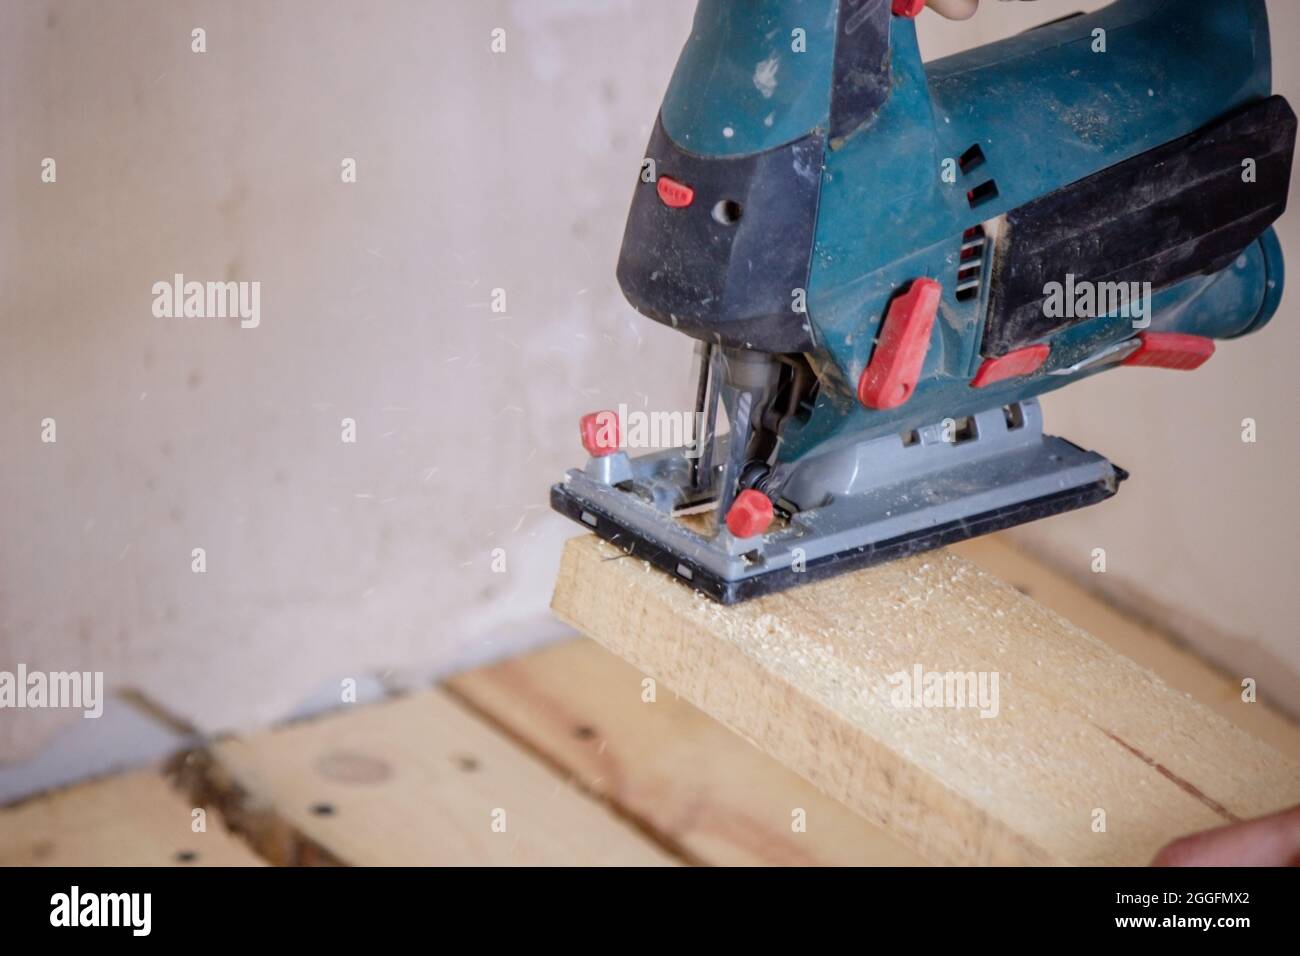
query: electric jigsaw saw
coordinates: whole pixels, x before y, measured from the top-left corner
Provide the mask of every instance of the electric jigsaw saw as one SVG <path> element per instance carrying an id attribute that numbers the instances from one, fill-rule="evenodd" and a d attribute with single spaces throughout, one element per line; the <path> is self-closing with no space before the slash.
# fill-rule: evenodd
<path id="1" fill-rule="evenodd" d="M 923 64 L 913 22 L 924 0 L 700 0 L 692 31 L 668 87 L 634 194 L 617 270 L 622 292 L 637 310 L 698 340 L 697 414 L 703 425 L 694 445 L 632 457 L 622 446 L 614 412 L 593 412 L 580 422 L 588 461 L 551 489 L 552 507 L 724 604 L 1096 503 L 1113 495 L 1127 473 L 1100 455 L 1044 433 L 1036 396 L 1117 366 L 1192 370 L 1211 357 L 1215 341 L 1256 331 L 1273 317 L 1283 290 L 1283 256 L 1271 225 L 1285 208 L 1296 132 L 1295 113 L 1272 89 L 1265 0 L 1120 0 L 1091 15 L 1072 15 L 1006 40 Z"/>

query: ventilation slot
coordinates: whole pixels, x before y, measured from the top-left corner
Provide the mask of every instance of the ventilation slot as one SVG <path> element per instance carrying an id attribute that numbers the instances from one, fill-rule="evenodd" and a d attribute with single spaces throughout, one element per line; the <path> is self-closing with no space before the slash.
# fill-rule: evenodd
<path id="1" fill-rule="evenodd" d="M 978 298 L 980 294 L 984 269 L 984 259 L 987 246 L 986 234 L 983 226 L 976 226 L 967 230 L 963 235 L 959 261 L 955 296 L 957 300 L 963 302 Z"/>
<path id="2" fill-rule="evenodd" d="M 968 191 L 967 195 L 970 208 L 977 208 L 997 198 L 999 194 L 995 181 L 989 180 Z"/>
<path id="3" fill-rule="evenodd" d="M 978 430 L 974 416 L 966 416 L 956 419 L 951 426 L 951 443 L 956 445 L 978 439 Z"/>
<path id="4" fill-rule="evenodd" d="M 962 154 L 958 161 L 962 173 L 965 174 L 983 165 L 985 161 L 985 157 L 981 147 L 977 143 Z"/>

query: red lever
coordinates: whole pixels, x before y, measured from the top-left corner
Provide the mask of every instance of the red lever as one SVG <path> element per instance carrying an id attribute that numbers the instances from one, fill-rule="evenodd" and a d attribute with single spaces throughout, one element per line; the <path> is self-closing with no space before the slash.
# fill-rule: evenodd
<path id="1" fill-rule="evenodd" d="M 689 206 L 693 201 L 695 194 L 694 189 L 667 176 L 660 176 L 657 181 L 657 192 L 664 204 L 672 208 L 683 208 Z"/>
<path id="2" fill-rule="evenodd" d="M 726 522 L 729 531 L 738 538 L 748 538 L 765 532 L 773 520 L 774 512 L 772 503 L 768 496 L 754 489 L 745 489 L 740 492 L 728 512 Z"/>
<path id="3" fill-rule="evenodd" d="M 892 11 L 894 15 L 911 18 L 915 18 L 924 8 L 926 4 L 926 0 L 893 0 Z"/>
<path id="4" fill-rule="evenodd" d="M 1180 333 L 1156 332 L 1142 332 L 1137 336 L 1140 346 L 1120 364 L 1128 366 L 1163 368 L 1179 370 L 1194 370 L 1206 362 L 1215 351 L 1215 342 L 1210 338 Z"/>
<path id="5" fill-rule="evenodd" d="M 591 457 L 602 457 L 618 451 L 620 443 L 620 433 L 618 417 L 616 412 L 606 410 L 589 413 L 580 419 L 580 431 L 582 444 Z"/>
<path id="6" fill-rule="evenodd" d="M 889 309 L 871 359 L 861 376 L 858 386 L 858 398 L 865 407 L 881 410 L 895 408 L 906 402 L 915 390 L 929 344 L 942 290 L 940 283 L 930 278 L 918 278 L 913 281 L 908 291 L 894 300 Z"/>
<path id="7" fill-rule="evenodd" d="M 1038 370 L 1046 360 L 1050 352 L 1050 346 L 1046 344 L 1036 344 L 1016 350 L 995 358 L 986 358 L 970 383 L 971 388 L 981 388 L 1009 378 L 1026 376 Z"/>

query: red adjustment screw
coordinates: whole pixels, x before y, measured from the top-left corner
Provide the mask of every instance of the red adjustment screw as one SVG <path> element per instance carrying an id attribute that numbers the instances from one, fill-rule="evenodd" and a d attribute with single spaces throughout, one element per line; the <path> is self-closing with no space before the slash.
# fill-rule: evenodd
<path id="1" fill-rule="evenodd" d="M 893 15 L 911 18 L 917 17 L 924 8 L 926 4 L 926 0 L 893 0 L 892 7 Z"/>
<path id="2" fill-rule="evenodd" d="M 774 514 L 773 505 L 768 496 L 754 489 L 747 489 L 740 492 L 727 514 L 726 523 L 730 532 L 738 538 L 747 538 L 764 533 L 771 524 Z"/>
<path id="3" fill-rule="evenodd" d="M 580 420 L 580 433 L 583 446 L 591 457 L 601 457 L 618 452 L 620 444 L 620 437 L 618 416 L 614 411 L 603 410 L 584 415 Z"/>

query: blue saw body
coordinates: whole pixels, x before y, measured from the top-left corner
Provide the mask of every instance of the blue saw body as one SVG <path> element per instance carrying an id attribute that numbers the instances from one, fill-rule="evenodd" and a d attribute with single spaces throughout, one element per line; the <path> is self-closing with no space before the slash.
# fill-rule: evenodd
<path id="1" fill-rule="evenodd" d="M 1272 92 L 1267 20 L 1262 2 L 1220 3 L 1209 0 L 1128 0 L 1105 9 L 921 67 L 913 20 L 893 18 L 895 94 L 882 110 L 873 135 L 856 135 L 827 157 L 808 301 L 820 342 L 845 377 L 853 381 L 867 360 L 875 329 L 861 324 L 862 315 L 881 317 L 892 291 L 915 275 L 956 276 L 958 237 L 972 226 L 1187 134 Z M 945 282 L 938 333 L 917 392 L 894 423 L 872 422 L 868 410 L 835 409 L 836 428 L 901 428 L 986 407 L 991 396 L 1003 401 L 1028 398 L 1075 380 L 1047 374 L 1133 333 L 1129 320 L 1102 317 L 1051 337 L 1052 357 L 1033 377 L 998 387 L 998 395 L 971 395 L 987 293 L 962 303 L 954 297 L 954 283 Z M 1190 278 L 1160 292 L 1153 309 L 1152 327 L 1221 339 L 1258 329 L 1272 317 L 1282 292 L 1282 256 L 1271 228 L 1229 265 L 1209 278 Z M 933 175 L 943 157 L 957 156 L 978 143 L 987 162 L 951 186 Z M 996 182 L 999 196 L 974 210 L 966 201 L 966 188 L 988 181 Z M 1092 53 L 1094 29 L 1106 29 L 1107 53 Z M 880 182 L 854 173 L 861 169 L 888 170 Z M 873 242 L 862 242 L 863 222 L 872 223 Z M 821 414 L 811 432 L 824 434 L 829 424 Z"/>
<path id="2" fill-rule="evenodd" d="M 912 18 L 894 14 L 890 0 L 701 0 L 647 151 L 653 172 L 636 187 L 618 270 L 623 291 L 638 310 L 699 340 L 703 357 L 699 410 L 712 423 L 721 404 L 732 427 L 705 459 L 676 474 L 659 459 L 640 469 L 599 448 L 584 473 L 655 511 L 642 516 L 568 483 L 555 506 L 627 545 L 662 554 L 656 563 L 694 583 L 721 578 L 713 596 L 729 601 L 817 577 L 790 569 L 793 539 L 834 542 L 814 549 L 826 574 L 1100 500 L 1112 494 L 1124 473 L 1056 479 L 1062 495 L 1073 480 L 1106 488 L 1042 509 L 1044 485 L 999 494 L 1060 449 L 1013 467 L 1012 434 L 1035 396 L 1124 363 L 1192 369 L 1213 350 L 1209 340 L 1234 338 L 1264 326 L 1279 306 L 1283 280 L 1282 254 L 1270 224 L 1286 209 L 1296 118 L 1282 98 L 1272 96 L 1268 22 L 1263 0 L 1124 0 L 929 64 L 922 63 Z M 681 539 L 657 520 L 705 500 L 717 507 L 715 535 Z M 726 521 L 741 497 L 747 506 L 765 496 L 789 523 L 780 534 Z M 1065 291 L 1088 286 L 1151 293 L 1079 308 Z M 901 543 L 862 532 L 861 522 L 890 523 L 901 508 L 916 511 Z M 954 421 L 977 437 L 995 409 L 1005 410 L 1007 437 L 995 421 L 982 451 L 953 440 Z M 920 283 L 937 287 L 937 306 L 918 323 L 910 293 Z M 942 443 L 913 463 L 894 449 Z M 727 562 L 692 562 L 704 547 L 727 553 Z M 902 501 L 878 513 L 871 499 Z M 985 528 L 973 518 L 1001 514 Z"/>

